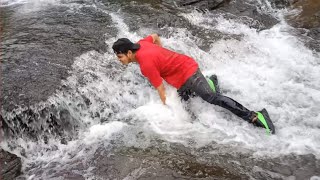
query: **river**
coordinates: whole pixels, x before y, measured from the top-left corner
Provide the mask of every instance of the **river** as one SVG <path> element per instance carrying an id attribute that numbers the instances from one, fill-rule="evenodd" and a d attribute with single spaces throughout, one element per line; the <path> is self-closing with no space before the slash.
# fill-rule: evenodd
<path id="1" fill-rule="evenodd" d="M 266 1 L 258 1 L 261 12 L 270 15 L 279 21 L 270 28 L 261 28 L 259 23 L 249 18 L 229 19 L 224 12 L 216 13 L 175 7 L 170 0 L 165 1 L 61 0 L 6 0 L 1 2 L 2 29 L 1 42 L 1 64 L 2 74 L 1 113 L 4 124 L 4 139 L 1 143 L 1 148 L 14 153 L 22 158 L 23 174 L 17 179 L 202 179 L 320 179 L 320 53 L 306 45 L 302 36 L 296 34 L 298 30 L 287 23 L 284 17 L 297 11 L 288 9 L 275 9 Z M 181 102 L 174 88 L 166 84 L 168 106 L 162 105 L 157 93 L 142 75 L 137 64 L 124 66 L 119 63 L 111 48 L 114 41 L 124 36 L 135 42 L 153 32 L 159 33 L 164 47 L 186 54 L 196 59 L 205 75 L 217 74 L 222 93 L 237 100 L 247 107 L 256 111 L 267 108 L 276 128 L 276 134 L 271 136 L 266 134 L 264 129 L 257 128 L 241 120 L 222 108 L 208 104 L 198 97 L 193 98 L 187 102 Z"/>

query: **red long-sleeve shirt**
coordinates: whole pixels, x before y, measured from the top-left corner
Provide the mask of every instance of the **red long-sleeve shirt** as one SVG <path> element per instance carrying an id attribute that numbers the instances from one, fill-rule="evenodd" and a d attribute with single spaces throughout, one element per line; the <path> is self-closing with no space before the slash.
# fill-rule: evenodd
<path id="1" fill-rule="evenodd" d="M 163 79 L 169 84 L 173 86 L 178 89 L 195 73 L 198 68 L 198 65 L 196 61 L 190 57 L 172 51 L 154 44 L 153 45 L 153 40 L 152 36 L 147 36 L 147 37 L 137 42 L 141 45 L 139 49 L 136 53 L 136 58 L 140 66 L 141 71 L 144 76 L 148 78 L 152 85 L 156 88 L 161 85 Z"/>

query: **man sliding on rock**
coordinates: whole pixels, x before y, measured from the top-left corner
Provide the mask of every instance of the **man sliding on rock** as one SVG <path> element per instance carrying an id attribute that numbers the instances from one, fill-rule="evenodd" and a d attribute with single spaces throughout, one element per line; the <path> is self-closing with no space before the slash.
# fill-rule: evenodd
<path id="1" fill-rule="evenodd" d="M 266 129 L 268 133 L 275 134 L 275 129 L 266 109 L 256 112 L 249 110 L 239 103 L 228 97 L 221 95 L 218 86 L 217 76 L 213 75 L 207 80 L 201 72 L 196 61 L 190 57 L 172 51 L 162 47 L 160 39 L 157 34 L 152 34 L 136 43 L 132 43 L 129 39 L 125 38 L 118 39 L 113 45 L 113 50 L 122 64 L 126 65 L 132 62 L 137 62 L 140 66 L 142 74 L 149 79 L 150 83 L 156 88 L 159 94 L 161 101 L 166 104 L 165 88 L 162 82 L 163 79 L 169 84 L 178 89 L 178 93 L 184 100 L 188 100 L 191 95 L 195 94 L 199 96 L 204 100 L 212 104 L 220 106 L 230 111 L 239 117 L 252 124 L 258 127 L 262 127 Z"/>

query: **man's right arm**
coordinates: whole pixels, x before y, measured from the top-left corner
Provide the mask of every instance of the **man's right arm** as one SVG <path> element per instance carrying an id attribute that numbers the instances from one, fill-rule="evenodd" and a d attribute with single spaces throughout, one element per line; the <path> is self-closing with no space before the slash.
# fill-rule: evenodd
<path id="1" fill-rule="evenodd" d="M 151 34 L 151 35 L 153 39 L 153 43 L 161 47 L 162 47 L 162 44 L 159 36 L 157 35 L 159 34 Z"/>
<path id="2" fill-rule="evenodd" d="M 166 98 L 165 89 L 163 83 L 161 83 L 161 85 L 156 88 L 158 91 L 159 96 L 163 104 L 166 105 Z"/>

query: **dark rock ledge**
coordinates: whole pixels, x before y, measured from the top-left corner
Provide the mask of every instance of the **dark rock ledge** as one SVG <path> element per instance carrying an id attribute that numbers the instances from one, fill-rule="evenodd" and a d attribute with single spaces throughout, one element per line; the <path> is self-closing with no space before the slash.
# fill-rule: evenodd
<path id="1" fill-rule="evenodd" d="M 2 180 L 12 180 L 14 179 L 21 174 L 21 169 L 22 165 L 21 162 L 21 158 L 15 155 L 1 149 L 0 150 L 0 167 L 1 171 L 0 178 Z"/>

